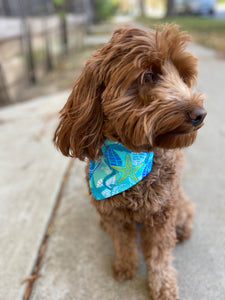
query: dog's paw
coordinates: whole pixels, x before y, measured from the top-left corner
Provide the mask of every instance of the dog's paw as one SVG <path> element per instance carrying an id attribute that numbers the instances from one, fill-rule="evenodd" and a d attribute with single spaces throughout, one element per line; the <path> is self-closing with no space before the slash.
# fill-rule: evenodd
<path id="1" fill-rule="evenodd" d="M 190 238 L 192 230 L 192 224 L 189 225 L 191 226 L 176 226 L 176 237 L 178 242 L 182 242 Z"/>
<path id="2" fill-rule="evenodd" d="M 176 227 L 176 237 L 178 242 L 182 242 L 190 238 L 192 231 L 193 227 L 192 218 L 193 220 L 193 215 L 189 215 L 186 219 L 184 223 L 181 225 L 182 224 L 177 224 Z"/>
<path id="3" fill-rule="evenodd" d="M 177 286 L 168 288 L 162 287 L 160 291 L 157 293 L 150 293 L 151 295 L 151 299 L 154 300 L 179 300 L 179 297 L 178 292 L 176 287 Z"/>
<path id="4" fill-rule="evenodd" d="M 183 204 L 183 210 L 182 214 L 179 215 L 176 226 L 176 234 L 177 240 L 178 242 L 182 242 L 190 238 L 192 232 L 193 226 L 194 208 L 194 206 L 192 202 L 191 202 L 188 201 Z"/>
<path id="5" fill-rule="evenodd" d="M 116 260 L 113 266 L 113 268 L 114 276 L 117 281 L 121 282 L 128 279 L 132 279 L 134 276 L 136 272 L 137 266 L 136 264 L 125 262 L 120 260 Z"/>
<path id="6" fill-rule="evenodd" d="M 179 300 L 179 296 L 176 281 L 176 270 L 172 267 L 170 265 L 170 267 L 160 271 L 161 272 L 148 272 L 148 283 L 150 291 L 151 300 Z"/>

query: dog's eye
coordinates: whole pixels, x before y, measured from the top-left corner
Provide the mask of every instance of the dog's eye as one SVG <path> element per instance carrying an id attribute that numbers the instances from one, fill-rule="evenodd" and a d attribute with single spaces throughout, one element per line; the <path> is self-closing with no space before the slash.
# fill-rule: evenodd
<path id="1" fill-rule="evenodd" d="M 187 79 L 186 78 L 182 76 L 181 78 L 184 83 L 186 84 L 187 83 Z"/>
<path id="2" fill-rule="evenodd" d="M 143 81 L 145 84 L 149 84 L 156 83 L 158 79 L 156 75 L 152 72 L 150 71 L 146 71 L 148 72 L 145 72 L 144 76 Z"/>

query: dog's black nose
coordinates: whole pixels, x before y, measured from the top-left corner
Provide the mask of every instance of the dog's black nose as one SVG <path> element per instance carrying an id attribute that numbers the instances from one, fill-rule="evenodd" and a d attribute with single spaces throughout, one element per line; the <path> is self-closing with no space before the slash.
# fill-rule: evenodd
<path id="1" fill-rule="evenodd" d="M 206 110 L 203 108 L 199 107 L 195 107 L 192 111 L 188 112 L 188 117 L 191 122 L 194 126 L 196 126 L 200 125 L 203 121 L 205 117 L 207 114 Z"/>

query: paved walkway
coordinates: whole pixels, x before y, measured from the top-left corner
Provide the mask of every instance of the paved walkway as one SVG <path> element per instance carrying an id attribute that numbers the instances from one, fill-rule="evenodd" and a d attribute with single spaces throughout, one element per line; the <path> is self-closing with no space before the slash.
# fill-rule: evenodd
<path id="1" fill-rule="evenodd" d="M 31 273 L 37 254 L 38 249 L 42 241 L 45 230 L 54 204 L 68 160 L 60 155 L 55 149 L 52 142 L 53 131 L 56 125 L 56 121 L 57 113 L 62 106 L 68 96 L 68 92 L 64 92 L 53 96 L 40 98 L 29 102 L 5 108 L 0 110 L 0 174 L 0 245 L 0 299 L 14 300 L 21 299 L 24 293 L 24 285 L 19 284 L 22 279 Z"/>
<path id="2" fill-rule="evenodd" d="M 53 147 L 51 139 L 56 123 L 56 113 L 66 100 L 68 92 L 66 92 L 0 110 L 0 163 L 1 169 L 0 188 L 0 299 L 15 300 L 22 299 L 25 286 L 20 284 L 20 280 L 31 273 L 54 206 L 62 179 L 70 160 L 60 155 Z M 208 95 L 206 105 L 208 112 L 205 126 L 200 130 L 196 143 L 185 151 L 187 162 L 183 180 L 186 192 L 196 204 L 195 228 L 191 239 L 183 244 L 176 246 L 174 253 L 175 259 L 174 263 L 179 273 L 180 300 L 225 300 L 225 204 L 224 200 L 225 188 L 225 120 L 224 116 L 225 106 L 225 91 L 224 87 L 225 69 L 225 61 L 217 59 L 212 51 L 193 44 L 190 49 L 200 58 L 199 88 Z M 40 267 L 41 277 L 35 280 L 29 300 L 118 300 L 148 300 L 148 292 L 145 266 L 143 258 L 135 279 L 118 284 L 113 278 L 111 267 L 114 255 L 111 241 L 106 233 L 100 228 L 98 216 L 90 203 L 84 178 L 84 164 L 75 160 L 63 191 L 62 198 Z"/>

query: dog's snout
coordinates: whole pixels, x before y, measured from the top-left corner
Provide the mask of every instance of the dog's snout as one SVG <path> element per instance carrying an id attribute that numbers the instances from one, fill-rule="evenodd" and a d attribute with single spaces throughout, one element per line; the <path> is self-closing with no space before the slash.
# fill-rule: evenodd
<path id="1" fill-rule="evenodd" d="M 188 117 L 191 122 L 194 126 L 196 126 L 200 125 L 203 121 L 207 114 L 206 110 L 204 108 L 200 107 L 196 107 L 189 112 L 188 113 Z"/>

